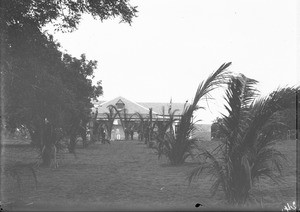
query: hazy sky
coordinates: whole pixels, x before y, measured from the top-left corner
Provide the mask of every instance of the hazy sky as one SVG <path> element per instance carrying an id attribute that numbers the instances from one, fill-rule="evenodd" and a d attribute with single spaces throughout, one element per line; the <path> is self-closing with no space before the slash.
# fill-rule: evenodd
<path id="1" fill-rule="evenodd" d="M 102 80 L 104 95 L 98 100 L 109 100 L 120 95 L 137 102 L 169 102 L 170 98 L 175 102 L 184 102 L 192 99 L 199 83 L 224 62 L 232 62 L 231 71 L 242 73 L 259 81 L 259 89 L 265 94 L 275 89 L 279 86 L 299 84 L 300 74 L 295 70 L 300 70 L 299 61 L 297 61 L 297 51 L 299 59 L 299 43 L 299 16 L 299 1 L 293 0 L 262 0 L 236 1 L 226 0 L 214 1 L 190 0 L 186 1 L 178 0 L 131 0 L 130 4 L 138 6 L 138 17 L 134 18 L 131 26 L 124 23 L 119 24 L 118 18 L 102 22 L 86 15 L 77 30 L 71 33 L 55 33 L 54 37 L 62 45 L 64 50 L 76 57 L 85 52 L 88 59 L 98 60 L 98 65 L 95 80 Z M 216 102 L 211 108 L 210 114 L 206 113 L 204 119 L 207 123 L 216 116 L 215 110 L 219 107 Z"/>

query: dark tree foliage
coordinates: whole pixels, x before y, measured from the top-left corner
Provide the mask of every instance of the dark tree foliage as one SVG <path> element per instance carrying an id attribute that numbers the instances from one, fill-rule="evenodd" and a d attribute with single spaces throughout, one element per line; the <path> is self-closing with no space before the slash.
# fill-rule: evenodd
<path id="1" fill-rule="evenodd" d="M 280 111 L 275 114 L 273 119 L 277 121 L 277 122 L 281 124 L 275 128 L 273 134 L 274 138 L 281 139 L 285 139 L 289 136 L 286 135 L 290 135 L 291 140 L 296 138 L 296 134 L 295 132 L 297 129 L 296 123 L 297 119 L 296 113 L 297 109 L 297 103 L 293 106 L 295 107 L 287 108 L 284 110 Z M 297 99 L 297 95 L 299 96 L 299 93 L 298 93 L 294 96 L 296 97 L 293 99 L 298 101 L 298 104 L 299 104 L 299 97 L 298 99 L 298 100 Z M 273 95 L 276 93 L 274 92 L 269 95 Z"/>
<path id="2" fill-rule="evenodd" d="M 222 133 L 220 129 L 221 126 L 223 122 L 223 119 L 221 118 L 216 118 L 218 119 L 214 120 L 211 126 L 211 136 L 213 140 L 214 140 L 222 138 Z"/>
<path id="3" fill-rule="evenodd" d="M 62 60 L 65 66 L 65 70 L 61 76 L 65 87 L 74 94 L 72 101 L 65 113 L 64 127 L 70 135 L 70 142 L 69 151 L 74 152 L 76 136 L 77 136 L 78 132 L 83 139 L 84 147 L 86 143 L 86 125 L 89 121 L 91 117 L 90 116 L 92 106 L 91 99 L 95 99 L 102 94 L 102 88 L 100 80 L 97 85 L 92 85 L 93 72 L 97 65 L 96 61 L 87 61 L 85 55 L 81 55 L 81 59 L 74 58 L 69 55 L 65 54 Z"/>
<path id="4" fill-rule="evenodd" d="M 7 120 L 7 127 L 13 129 L 21 125 L 25 125 L 30 132 L 33 143 L 43 148 L 43 139 L 50 136 L 43 132 L 44 120 L 46 118 L 57 128 L 61 128 L 74 140 L 80 128 L 80 123 L 87 123 L 92 105 L 90 100 L 102 94 L 102 87 L 100 81 L 96 86 L 92 84 L 93 73 L 97 66 L 96 61 L 88 61 L 83 54 L 80 59 L 74 58 L 67 54 L 63 54 L 57 50 L 58 46 L 51 37 L 42 33 L 31 25 L 21 27 L 15 26 L 9 27 L 7 43 L 6 61 L 8 65 L 3 70 L 3 74 L 5 78 L 5 90 L 7 94 L 5 100 L 5 112 Z M 74 151 L 71 147 L 70 152 Z"/>
<path id="5" fill-rule="evenodd" d="M 92 104 L 90 100 L 102 94 L 101 80 L 96 86 L 91 83 L 97 65 L 97 61 L 88 61 L 84 54 L 78 59 L 67 54 L 63 54 L 58 50 L 59 44 L 54 41 L 52 36 L 42 31 L 43 26 L 49 23 L 53 23 L 57 30 L 72 31 L 76 28 L 83 14 L 90 14 L 95 18 L 102 20 L 119 16 L 122 22 L 130 23 L 137 12 L 135 7 L 130 6 L 127 0 L 112 1 L 108 0 L 99 1 L 89 0 L 80 0 L 76 1 L 66 0 L 47 1 L 41 0 L 0 0 L 0 36 L 1 92 L 1 128 L 5 126 L 11 130 L 24 126 L 28 129 L 33 142 L 42 149 L 46 142 L 51 142 L 54 146 L 58 136 L 49 136 L 45 121 L 47 119 L 55 131 L 61 131 L 74 139 L 81 127 L 89 121 Z M 54 138 L 48 141 L 50 137 Z M 71 152 L 75 149 L 71 148 Z"/>
<path id="6" fill-rule="evenodd" d="M 8 36 L 6 42 L 6 51 L 3 59 L 4 67 L 1 67 L 1 73 L 4 78 L 5 99 L 5 113 L 8 125 L 12 130 L 22 124 L 28 128 L 30 133 L 41 131 L 37 128 L 43 127 L 43 120 L 47 117 L 51 123 L 55 123 L 59 122 L 59 114 L 64 108 L 65 102 L 70 102 L 74 95 L 64 86 L 61 75 L 65 68 L 61 60 L 61 54 L 57 49 L 58 46 L 49 38 L 40 32 L 38 28 L 30 24 L 21 26 L 15 25 L 8 27 Z"/>
<path id="7" fill-rule="evenodd" d="M 83 14 L 90 14 L 95 18 L 99 18 L 101 21 L 113 17 L 120 17 L 121 22 L 126 22 L 130 24 L 132 22 L 132 18 L 136 16 L 137 11 L 136 6 L 131 6 L 128 2 L 128 0 L 55 0 L 51 1 L 43 0 L 1 0 L 1 11 L 3 20 L 5 21 L 7 25 L 12 25 L 17 24 L 22 25 L 31 22 L 35 25 L 41 27 L 50 22 L 54 22 L 57 30 L 75 30 L 81 19 Z"/>

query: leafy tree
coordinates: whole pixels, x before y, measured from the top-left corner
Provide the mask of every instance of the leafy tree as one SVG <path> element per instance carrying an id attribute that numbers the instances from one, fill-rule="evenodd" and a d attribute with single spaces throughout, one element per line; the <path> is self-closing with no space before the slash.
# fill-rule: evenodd
<path id="1" fill-rule="evenodd" d="M 191 105 L 186 106 L 180 119 L 176 136 L 169 136 L 163 143 L 164 147 L 160 147 L 163 148 L 168 149 L 166 156 L 167 156 L 171 163 L 171 164 L 176 165 L 183 164 L 187 157 L 192 156 L 192 150 L 197 147 L 196 139 L 191 137 L 195 129 L 194 124 L 193 117 L 193 113 L 201 107 L 197 105 L 201 98 L 209 97 L 209 93 L 216 88 L 225 83 L 228 78 L 228 73 L 226 70 L 230 65 L 232 63 L 224 63 L 218 70 L 214 72 L 204 81 L 200 84 L 197 90 L 193 101 Z"/>
<path id="2" fill-rule="evenodd" d="M 258 91 L 254 88 L 257 81 L 248 78 L 243 75 L 232 77 L 229 83 L 226 92 L 226 108 L 228 115 L 224 115 L 220 130 L 224 137 L 221 144 L 217 147 L 218 151 L 210 152 L 204 149 L 202 154 L 205 159 L 200 166 L 192 171 L 189 178 L 190 182 L 198 177 L 203 171 L 207 171 L 215 180 L 211 188 L 212 196 L 217 192 L 219 187 L 223 190 L 227 201 L 232 204 L 244 204 L 251 196 L 251 190 L 261 177 L 267 177 L 277 183 L 281 181 L 281 175 L 285 162 L 285 156 L 274 147 L 274 141 L 273 132 L 281 123 L 278 122 L 278 112 L 295 107 L 296 92 L 299 92 L 299 88 L 293 88 L 289 87 L 278 89 L 266 97 L 258 98 Z"/>
<path id="3" fill-rule="evenodd" d="M 12 58 L 9 68 L 3 71 L 6 78 L 5 83 L 6 92 L 11 95 L 7 95 L 6 102 L 7 126 L 12 129 L 23 125 L 27 127 L 30 133 L 33 143 L 42 149 L 44 143 L 43 138 L 52 137 L 44 133 L 44 121 L 46 117 L 55 128 L 63 128 L 70 136 L 71 141 L 70 152 L 73 152 L 73 144 L 77 134 L 80 129 L 80 122 L 87 123 L 90 110 L 92 106 L 90 100 L 99 96 L 102 92 L 100 81 L 96 86 L 92 85 L 93 71 L 96 67 L 96 61 L 87 61 L 83 54 L 80 59 L 74 58 L 67 54 L 63 55 L 57 50 L 58 44 L 54 43 L 51 37 L 43 34 L 36 28 L 31 29 L 31 25 L 22 27 L 10 28 L 10 37 L 11 41 L 9 50 L 7 54 Z M 15 32 L 15 30 L 22 30 L 22 33 Z M 53 144 L 57 141 L 53 140 Z M 30 39 L 32 37 L 36 39 Z"/>
<path id="4" fill-rule="evenodd" d="M 89 122 L 90 118 L 91 109 L 93 106 L 90 99 L 95 99 L 102 94 L 102 90 L 101 81 L 99 81 L 96 86 L 92 84 L 93 72 L 97 65 L 96 61 L 87 61 L 85 55 L 81 55 L 81 59 L 74 58 L 67 54 L 64 54 L 63 61 L 67 69 L 62 73 L 62 79 L 64 83 L 68 90 L 72 92 L 74 97 L 72 102 L 71 102 L 70 106 L 66 112 L 66 116 L 65 120 L 66 124 L 66 129 L 70 135 L 70 142 L 69 151 L 74 152 L 76 138 L 78 133 L 80 134 L 83 139 L 84 144 L 86 144 L 86 124 Z"/>
<path id="5" fill-rule="evenodd" d="M 276 118 L 278 123 L 281 123 L 281 125 L 276 128 L 273 133 L 274 138 L 281 139 L 286 139 L 289 132 L 287 131 L 291 131 L 295 132 L 297 128 L 296 129 L 296 125 L 297 117 L 296 119 L 297 110 L 296 112 L 297 105 L 295 105 L 295 107 L 286 109 L 281 111 L 279 111 L 275 114 L 274 115 L 274 119 Z M 291 138 L 295 138 L 296 137 L 295 133 Z M 274 92 L 270 94 L 272 95 L 276 92 Z M 298 94 L 297 94 L 298 96 L 300 95 Z"/>
<path id="6" fill-rule="evenodd" d="M 17 0 L 0 0 L 0 21 L 1 55 L 0 59 L 1 69 L 1 127 L 7 127 L 13 130 L 20 126 L 25 126 L 29 131 L 33 142 L 42 149 L 44 143 L 49 136 L 45 127 L 45 118 L 49 121 L 54 128 L 63 128 L 73 141 L 79 127 L 79 123 L 87 123 L 87 115 L 90 111 L 91 106 L 90 99 L 99 96 L 102 92 L 100 81 L 97 86 L 92 86 L 91 81 L 96 65 L 95 61 L 87 61 L 84 54 L 79 60 L 68 55 L 63 55 L 58 49 L 60 45 L 54 42 L 52 36 L 42 32 L 42 27 L 49 23 L 54 23 L 56 30 L 70 31 L 75 30 L 83 14 L 90 14 L 95 18 L 102 20 L 119 16 L 122 22 L 130 23 L 137 12 L 136 7 L 130 6 L 127 0 L 113 1 L 95 1 L 91 0 L 81 1 L 64 0 L 52 1 L 45 1 L 31 0 L 27 1 Z M 56 142 L 53 135 L 52 146 Z M 69 150 L 73 152 L 73 146 Z"/>
<path id="7" fill-rule="evenodd" d="M 96 18 L 98 18 L 102 21 L 114 17 L 120 17 L 121 22 L 126 22 L 130 24 L 132 22 L 132 18 L 136 16 L 137 10 L 137 6 L 131 6 L 128 2 L 128 0 L 101 0 L 97 1 L 93 0 L 78 0 L 80 1 L 68 0 L 45 1 L 33 0 L 26 1 L 18 0 L 1 0 L 1 9 L 2 17 L 8 25 L 18 24 L 22 25 L 26 23 L 31 22 L 40 28 L 44 26 L 48 23 L 54 22 L 57 30 L 74 30 L 78 26 L 83 14 L 89 14 Z"/>
<path id="8" fill-rule="evenodd" d="M 218 119 L 214 120 L 211 126 L 211 133 L 212 139 L 220 139 L 222 137 L 221 133 L 220 128 L 223 122 L 223 119 L 221 118 L 216 118 Z"/>
<path id="9" fill-rule="evenodd" d="M 57 50 L 58 46 L 48 37 L 40 32 L 35 26 L 28 25 L 21 27 L 12 25 L 9 29 L 9 40 L 6 55 L 7 66 L 2 68 L 1 72 L 5 79 L 4 86 L 5 94 L 5 113 L 8 126 L 12 129 L 22 125 L 27 127 L 34 141 L 38 141 L 42 136 L 45 117 L 53 124 L 58 124 L 62 111 L 66 108 L 64 102 L 71 102 L 73 97 L 63 83 L 60 72 L 64 69 L 64 65 L 61 60 L 61 53 Z"/>

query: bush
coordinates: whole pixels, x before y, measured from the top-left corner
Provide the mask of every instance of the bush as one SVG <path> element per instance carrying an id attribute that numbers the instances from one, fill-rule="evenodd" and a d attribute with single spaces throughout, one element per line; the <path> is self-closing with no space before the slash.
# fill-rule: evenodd
<path id="1" fill-rule="evenodd" d="M 281 175 L 286 159 L 282 153 L 274 148 L 274 138 L 273 133 L 278 127 L 282 125 L 278 120 L 278 112 L 287 108 L 291 108 L 295 107 L 296 93 L 300 88 L 283 88 L 275 91 L 267 97 L 257 99 L 258 93 L 254 86 L 258 82 L 243 75 L 232 77 L 229 83 L 225 98 L 227 103 L 226 108 L 228 115 L 224 115 L 220 128 L 221 134 L 224 135 L 221 139 L 222 143 L 212 152 L 203 149 L 202 154 L 205 158 L 199 166 L 190 173 L 189 180 L 190 182 L 198 177 L 204 170 L 215 179 L 211 189 L 212 195 L 215 194 L 220 186 L 224 193 L 228 202 L 232 204 L 243 204 L 250 199 L 251 190 L 261 177 L 267 177 L 277 183 L 282 181 Z"/>
<path id="2" fill-rule="evenodd" d="M 193 155 L 192 150 L 197 148 L 196 138 L 192 138 L 193 133 L 195 129 L 193 118 L 193 113 L 200 108 L 197 104 L 203 98 L 211 97 L 208 95 L 211 91 L 227 82 L 229 75 L 226 70 L 230 65 L 232 63 L 224 63 L 218 70 L 214 72 L 204 81 L 200 84 L 197 90 L 193 101 L 191 105 L 186 105 L 180 120 L 178 127 L 177 134 L 171 133 L 167 135 L 169 136 L 164 136 L 159 139 L 159 145 L 160 153 L 166 155 L 170 161 L 172 165 L 177 165 L 181 164 L 185 162 L 186 158 Z"/>

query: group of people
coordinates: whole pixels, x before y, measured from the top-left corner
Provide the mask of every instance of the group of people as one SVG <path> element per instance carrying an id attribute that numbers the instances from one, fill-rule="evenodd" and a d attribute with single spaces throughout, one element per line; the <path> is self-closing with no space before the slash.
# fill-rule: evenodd
<path id="1" fill-rule="evenodd" d="M 121 130 L 118 128 L 114 129 L 112 131 L 111 139 L 114 140 L 121 140 L 122 136 Z M 106 131 L 105 127 L 101 126 L 99 129 L 99 138 L 103 141 L 107 139 L 108 139 L 107 133 L 107 129 Z M 132 129 L 126 129 L 126 127 L 124 132 L 125 136 L 125 140 L 133 140 L 134 138 L 134 130 Z"/>

